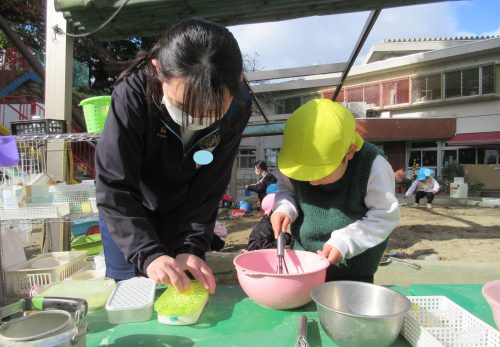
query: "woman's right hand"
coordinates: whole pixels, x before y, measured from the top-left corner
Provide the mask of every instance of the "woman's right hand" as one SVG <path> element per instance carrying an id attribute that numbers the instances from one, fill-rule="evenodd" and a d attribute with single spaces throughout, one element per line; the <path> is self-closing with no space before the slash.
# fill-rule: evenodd
<path id="1" fill-rule="evenodd" d="M 175 289 L 179 292 L 181 292 L 190 288 L 191 284 L 190 280 L 178 262 L 173 258 L 166 255 L 162 255 L 152 261 L 149 265 L 146 270 L 147 276 L 151 279 L 157 284 L 173 285 Z"/>
<path id="2" fill-rule="evenodd" d="M 285 213 L 279 212 L 275 212 L 277 213 L 272 213 L 271 218 L 271 222 L 274 233 L 276 240 L 281 232 L 286 232 L 287 229 L 291 222 L 291 218 L 287 215 Z"/>

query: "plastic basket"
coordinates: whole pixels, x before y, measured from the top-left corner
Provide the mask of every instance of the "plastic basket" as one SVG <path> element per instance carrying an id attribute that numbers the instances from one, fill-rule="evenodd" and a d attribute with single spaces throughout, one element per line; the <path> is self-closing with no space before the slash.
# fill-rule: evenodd
<path id="1" fill-rule="evenodd" d="M 43 286 L 57 281 L 61 281 L 68 277 L 86 265 L 87 251 L 79 251 L 77 252 L 53 252 L 40 255 L 30 260 L 5 269 L 6 281 L 6 291 L 8 295 L 13 295 L 28 294 L 31 288 L 35 285 Z"/>
<path id="2" fill-rule="evenodd" d="M 57 218 L 65 216 L 70 214 L 70 203 L 55 203 L 53 204 L 35 204 L 21 208 L 11 209 L 0 209 L 0 220 L 21 220 L 44 219 Z"/>
<path id="3" fill-rule="evenodd" d="M 61 134 L 66 133 L 66 123 L 64 120 L 52 119 L 41 119 L 37 120 L 19 121 L 11 122 L 11 131 L 13 135 L 32 135 L 55 134 Z"/>
<path id="4" fill-rule="evenodd" d="M 412 346 L 432 347 L 437 346 L 478 347 L 489 347 L 500 346 L 500 332 L 496 330 L 450 300 L 446 297 L 442 296 L 409 296 L 408 298 L 412 303 L 412 309 L 406 314 L 401 334 L 409 341 Z"/>
<path id="5" fill-rule="evenodd" d="M 71 243 L 71 250 L 76 251 L 87 251 L 88 255 L 91 256 L 96 255 L 103 251 L 103 247 L 101 239 L 101 234 L 93 234 L 93 235 L 77 237 Z"/>
<path id="6" fill-rule="evenodd" d="M 108 113 L 111 100 L 111 96 L 98 96 L 85 99 L 80 102 L 79 106 L 82 106 L 86 124 L 87 130 L 89 132 L 102 132 L 106 118 Z"/>
<path id="7" fill-rule="evenodd" d="M 92 213 L 92 208 L 90 200 L 89 202 L 89 197 L 95 196 L 95 187 L 83 184 L 76 184 L 74 185 L 57 185 L 49 187 L 49 193 L 52 193 L 54 203 L 69 203 L 70 209 L 70 213 L 74 214 L 87 213 Z"/>

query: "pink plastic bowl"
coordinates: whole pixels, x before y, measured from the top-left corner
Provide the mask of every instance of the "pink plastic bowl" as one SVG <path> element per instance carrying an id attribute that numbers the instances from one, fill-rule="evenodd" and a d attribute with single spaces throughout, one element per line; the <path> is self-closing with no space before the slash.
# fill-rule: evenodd
<path id="1" fill-rule="evenodd" d="M 322 259 L 315 253 L 305 251 L 285 250 L 285 261 L 290 274 L 276 274 L 277 262 L 277 249 L 264 249 L 241 254 L 234 258 L 233 262 L 236 268 L 239 282 L 244 292 L 258 304 L 274 309 L 290 309 L 302 306 L 311 301 L 310 293 L 312 288 L 324 282 L 329 261 Z"/>
<path id="2" fill-rule="evenodd" d="M 482 289 L 482 293 L 486 300 L 489 304 L 491 308 L 496 325 L 500 331 L 500 280 L 494 280 L 496 281 L 489 282 L 484 285 Z"/>

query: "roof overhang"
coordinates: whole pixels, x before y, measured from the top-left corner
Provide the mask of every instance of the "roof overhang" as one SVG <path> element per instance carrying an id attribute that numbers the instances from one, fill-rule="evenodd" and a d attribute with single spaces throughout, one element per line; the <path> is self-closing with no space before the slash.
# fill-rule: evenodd
<path id="1" fill-rule="evenodd" d="M 453 137 L 448 141 L 448 145 L 452 146 L 459 145 L 495 145 L 500 144 L 500 130 L 495 132 L 466 133 L 458 134 Z"/>
<path id="2" fill-rule="evenodd" d="M 442 2 L 438 0 L 372 0 L 368 1 L 338 0 L 327 1 L 321 0 L 260 0 L 256 1 L 240 0 L 225 1 L 189 0 L 181 1 L 177 0 L 54 0 L 56 10 L 63 13 L 64 17 L 73 25 L 76 30 L 85 32 L 94 31 L 117 11 L 125 1 L 126 3 L 113 20 L 96 33 L 96 37 L 103 40 L 123 39 L 133 37 L 156 36 L 165 32 L 168 27 L 183 18 L 197 17 L 220 23 L 227 26 L 285 20 L 318 15 L 325 15 L 376 10 L 393 7 Z"/>

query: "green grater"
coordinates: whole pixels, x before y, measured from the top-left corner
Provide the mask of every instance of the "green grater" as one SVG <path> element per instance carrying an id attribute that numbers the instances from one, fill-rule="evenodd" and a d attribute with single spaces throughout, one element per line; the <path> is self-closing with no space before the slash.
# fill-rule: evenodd
<path id="1" fill-rule="evenodd" d="M 178 292 L 173 286 L 169 286 L 155 302 L 154 304 L 154 308 L 157 313 L 159 322 L 164 324 L 175 325 L 188 325 L 196 323 L 208 299 L 209 294 L 197 281 L 191 281 L 191 289 L 183 292 Z"/>

